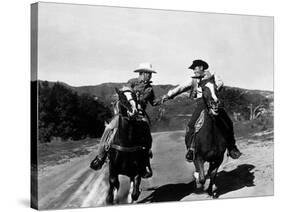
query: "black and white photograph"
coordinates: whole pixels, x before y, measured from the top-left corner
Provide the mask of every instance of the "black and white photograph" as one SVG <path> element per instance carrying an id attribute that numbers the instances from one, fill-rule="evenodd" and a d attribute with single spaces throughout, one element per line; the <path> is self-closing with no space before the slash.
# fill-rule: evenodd
<path id="1" fill-rule="evenodd" d="M 138 8 L 39 2 L 31 5 L 31 207 L 41 210 L 97 207 L 117 205 L 224 199 L 269 196 L 274 195 L 274 16 L 246 15 Z"/>

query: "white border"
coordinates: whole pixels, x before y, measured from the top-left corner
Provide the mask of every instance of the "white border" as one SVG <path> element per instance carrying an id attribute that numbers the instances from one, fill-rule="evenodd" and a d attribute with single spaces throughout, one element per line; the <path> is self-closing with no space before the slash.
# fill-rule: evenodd
<path id="1" fill-rule="evenodd" d="M 29 181 L 29 136 L 30 124 L 29 117 L 30 113 L 29 95 L 30 73 L 29 43 L 30 39 L 30 8 L 29 4 L 35 2 L 28 0 L 7 0 L 1 2 L 0 23 L 1 37 L 0 35 L 1 69 L 1 105 L 0 103 L 1 119 L 1 143 L 0 164 L 1 162 L 0 189 L 1 211 L 32 211 L 29 207 L 30 186 Z M 275 16 L 275 118 L 276 121 L 280 115 L 280 54 L 280 7 L 277 0 L 258 0 L 254 1 L 248 0 L 198 0 L 194 1 L 182 0 L 73 0 L 65 1 L 60 0 L 48 2 L 55 2 L 118 6 L 181 10 L 192 11 L 211 12 L 254 15 Z M 234 211 L 270 211 L 280 205 L 278 201 L 280 198 L 280 147 L 279 143 L 280 139 L 280 122 L 275 121 L 275 169 L 275 196 L 263 198 L 251 198 L 210 201 L 204 201 L 176 203 L 167 203 L 133 206 L 125 206 L 88 209 L 78 209 L 74 211 L 104 211 L 127 212 L 131 211 L 138 212 L 147 210 L 156 211 L 160 210 L 165 211 L 223 211 L 227 212 Z"/>

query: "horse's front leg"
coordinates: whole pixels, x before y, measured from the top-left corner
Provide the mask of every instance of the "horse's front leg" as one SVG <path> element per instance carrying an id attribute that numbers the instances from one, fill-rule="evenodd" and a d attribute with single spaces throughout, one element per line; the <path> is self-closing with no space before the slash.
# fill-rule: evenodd
<path id="1" fill-rule="evenodd" d="M 119 184 L 118 175 L 111 175 L 111 172 L 109 175 L 109 188 L 107 193 L 106 202 L 107 205 L 112 205 L 114 202 L 114 190 L 119 188 Z"/>
<path id="2" fill-rule="evenodd" d="M 209 171 L 208 169 L 208 174 L 210 177 L 210 182 L 209 186 L 207 190 L 208 193 L 211 197 L 216 198 L 218 197 L 216 193 L 216 187 L 214 181 L 215 183 L 215 179 L 217 175 L 217 170 L 218 172 L 219 167 L 221 164 L 223 159 L 218 160 L 220 161 L 210 162 Z"/>
<path id="3" fill-rule="evenodd" d="M 132 199 L 132 201 L 136 201 L 138 198 L 140 194 L 140 189 L 141 177 L 140 175 L 136 175 L 136 176 L 132 178 L 133 184 L 133 190 L 131 195 Z"/>
<path id="4" fill-rule="evenodd" d="M 206 178 L 205 180 L 204 165 L 204 161 L 200 156 L 196 156 L 194 162 L 196 172 L 195 170 L 194 175 L 194 177 L 196 181 L 196 188 L 203 188 L 201 187 L 205 184 Z"/>

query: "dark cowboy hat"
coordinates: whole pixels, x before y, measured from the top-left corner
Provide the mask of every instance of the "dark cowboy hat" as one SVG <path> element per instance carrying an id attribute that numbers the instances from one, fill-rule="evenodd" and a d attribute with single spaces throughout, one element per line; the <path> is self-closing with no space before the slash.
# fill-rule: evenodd
<path id="1" fill-rule="evenodd" d="M 192 64 L 189 68 L 190 69 L 195 70 L 193 69 L 197 66 L 203 66 L 204 71 L 205 70 L 209 68 L 209 67 L 208 63 L 202 60 L 198 59 L 199 60 L 194 60 Z"/>
<path id="2" fill-rule="evenodd" d="M 136 72 L 141 72 L 154 73 L 158 73 L 152 68 L 152 64 L 148 63 L 142 63 L 140 64 L 139 64 L 138 68 L 133 71 Z"/>

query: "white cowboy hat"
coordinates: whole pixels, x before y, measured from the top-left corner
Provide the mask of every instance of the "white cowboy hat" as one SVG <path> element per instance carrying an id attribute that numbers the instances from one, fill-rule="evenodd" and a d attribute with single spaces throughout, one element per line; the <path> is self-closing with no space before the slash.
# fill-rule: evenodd
<path id="1" fill-rule="evenodd" d="M 153 71 L 152 64 L 150 63 L 143 63 L 139 64 L 138 68 L 133 71 L 136 72 L 144 72 L 153 73 L 157 73 L 154 69 Z"/>

